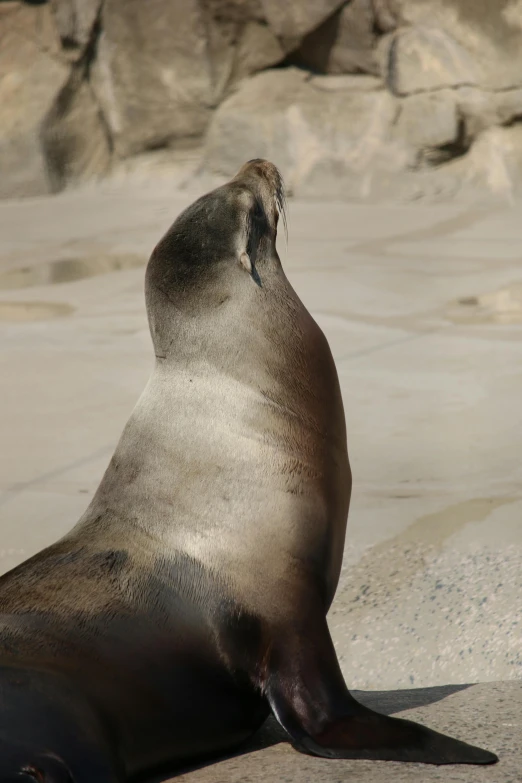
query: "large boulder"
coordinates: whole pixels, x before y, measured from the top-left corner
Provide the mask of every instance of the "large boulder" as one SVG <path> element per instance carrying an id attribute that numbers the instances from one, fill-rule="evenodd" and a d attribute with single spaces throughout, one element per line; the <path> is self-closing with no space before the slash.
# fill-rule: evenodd
<path id="1" fill-rule="evenodd" d="M 142 151 L 170 145 L 190 144 L 199 138 L 205 130 L 213 110 L 233 83 L 256 71 L 278 63 L 286 56 L 275 34 L 266 24 L 262 7 L 253 0 L 149 0 L 145 3 L 126 0 L 104 0 L 101 19 L 101 32 L 92 69 L 92 81 L 95 93 L 105 115 L 117 156 L 124 158 Z"/>
<path id="2" fill-rule="evenodd" d="M 41 128 L 57 96 L 69 78 L 69 67 L 58 58 L 59 41 L 54 29 L 49 6 L 33 6 L 10 3 L 0 7 L 0 197 L 32 196 L 47 193 L 51 188 L 48 176 L 47 164 L 41 138 Z"/>
<path id="3" fill-rule="evenodd" d="M 206 164 L 207 171 L 229 176 L 248 158 L 263 157 L 272 160 L 282 168 L 291 191 L 299 196 L 332 191 L 350 198 L 370 195 L 372 175 L 378 170 L 398 170 L 406 164 L 406 158 L 400 146 L 391 139 L 391 129 L 397 113 L 397 102 L 388 92 L 374 84 L 372 90 L 364 91 L 356 88 L 357 77 L 329 76 L 308 79 L 307 74 L 299 69 L 289 68 L 283 70 L 267 71 L 248 80 L 218 108 L 212 120 L 207 137 Z"/>
<path id="4" fill-rule="evenodd" d="M 212 75 L 208 57 L 205 19 L 199 0 L 149 0 L 142 2 L 123 0 L 105 0 L 102 11 L 102 29 L 91 73 L 94 90 L 107 122 L 116 154 L 122 157 L 200 136 L 208 123 L 213 102 Z"/>
<path id="5" fill-rule="evenodd" d="M 467 50 L 442 29 L 431 26 L 418 25 L 398 30 L 391 41 L 386 62 L 386 81 L 391 91 L 395 94 L 401 96 L 451 87 L 477 84 L 479 80 L 479 72 L 473 59 Z"/>
<path id="6" fill-rule="evenodd" d="M 232 175 L 245 160 L 257 157 L 270 159 L 287 173 L 292 163 L 291 141 L 287 136 L 286 117 L 287 111 L 306 90 L 307 74 L 303 71 L 292 69 L 266 71 L 242 83 L 231 96 L 227 98 L 215 112 L 206 137 L 205 166 L 208 170 L 219 175 Z"/>
<path id="7" fill-rule="evenodd" d="M 293 57 L 293 61 L 318 73 L 356 73 L 360 72 L 374 74 L 380 72 L 375 52 L 377 37 L 375 29 L 375 18 L 372 0 L 352 0 L 305 37 Z"/>
<path id="8" fill-rule="evenodd" d="M 472 83 L 490 90 L 499 90 L 522 85 L 522 14 L 519 0 L 388 0 L 388 9 L 404 24 L 434 28 L 441 30 L 464 50 L 474 64 L 473 69 L 474 77 Z M 429 68 L 426 55 L 421 61 Z M 457 70 L 462 66 L 456 63 Z"/>
<path id="9" fill-rule="evenodd" d="M 519 191 L 522 184 L 522 126 L 493 127 L 503 118 L 508 122 L 513 119 L 521 96 L 515 91 L 491 93 L 475 88 L 446 88 L 395 98 L 377 78 L 369 76 L 310 76 L 300 69 L 289 68 L 261 73 L 243 83 L 215 112 L 207 135 L 205 171 L 222 176 L 231 176 L 247 158 L 260 157 L 270 158 L 282 169 L 291 192 L 300 197 L 387 200 L 504 199 Z M 482 116 L 488 117 L 488 124 L 475 128 L 475 135 L 467 135 L 464 109 L 485 96 L 489 103 L 482 105 Z"/>
<path id="10" fill-rule="evenodd" d="M 428 152 L 441 148 L 447 148 L 456 143 L 459 137 L 460 127 L 460 118 L 458 112 L 458 100 L 454 90 L 439 90 L 431 93 L 422 93 L 408 97 L 400 102 L 400 113 L 394 127 L 394 135 L 411 149 L 414 157 L 412 162 L 418 161 L 422 157 L 430 157 Z"/>

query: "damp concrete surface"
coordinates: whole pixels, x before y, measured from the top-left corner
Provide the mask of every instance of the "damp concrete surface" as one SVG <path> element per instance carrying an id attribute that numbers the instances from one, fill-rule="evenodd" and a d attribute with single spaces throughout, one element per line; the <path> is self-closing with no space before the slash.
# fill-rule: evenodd
<path id="1" fill-rule="evenodd" d="M 504 753 L 503 766 L 478 770 L 316 760 L 297 755 L 287 744 L 261 738 L 256 750 L 186 774 L 180 781 L 377 781 L 390 776 L 403 781 L 521 781 L 522 758 L 517 755 L 522 726 L 522 374 L 522 206 L 410 205 L 384 206 L 289 201 L 289 243 L 279 239 L 280 254 L 289 279 L 326 334 L 336 360 L 344 401 L 354 482 L 342 576 L 328 620 L 347 682 L 370 698 L 395 699 L 394 708 L 465 739 Z M 143 286 L 145 263 L 155 244 L 179 212 L 201 192 L 174 189 L 165 181 L 105 185 L 47 198 L 0 203 L 0 569 L 5 572 L 67 531 L 76 522 L 94 493 L 124 425 L 151 371 L 153 358 L 144 305 Z M 435 700 L 431 689 L 454 687 Z"/>

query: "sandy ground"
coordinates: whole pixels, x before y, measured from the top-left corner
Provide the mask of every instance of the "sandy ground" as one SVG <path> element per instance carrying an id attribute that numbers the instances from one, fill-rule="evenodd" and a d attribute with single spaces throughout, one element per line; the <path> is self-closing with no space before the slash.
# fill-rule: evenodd
<path id="1" fill-rule="evenodd" d="M 280 253 L 290 280 L 327 335 L 337 363 L 345 403 L 354 485 L 342 579 L 329 621 L 345 675 L 351 686 L 365 690 L 415 689 L 459 683 L 505 681 L 461 690 L 433 703 L 429 690 L 418 691 L 416 717 L 497 751 L 504 747 L 512 765 L 488 770 L 429 770 L 413 766 L 396 780 L 519 781 L 510 737 L 522 729 L 522 614 L 522 323 L 521 206 L 470 207 L 450 205 L 379 207 L 332 203 L 290 202 L 288 250 L 280 239 Z M 153 364 L 143 296 L 144 264 L 153 246 L 181 209 L 198 193 L 174 190 L 166 180 L 156 184 L 118 183 L 45 199 L 0 204 L 0 570 L 9 569 L 71 527 L 88 504 Z M 285 744 L 184 775 L 187 781 L 328 780 L 377 781 L 397 765 L 325 762 L 299 757 Z M 407 703 L 399 696 L 394 711 Z"/>

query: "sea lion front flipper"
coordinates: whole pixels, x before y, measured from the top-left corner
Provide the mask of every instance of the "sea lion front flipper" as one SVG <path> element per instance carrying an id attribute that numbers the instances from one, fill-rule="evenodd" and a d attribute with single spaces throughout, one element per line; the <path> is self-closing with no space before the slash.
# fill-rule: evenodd
<path id="1" fill-rule="evenodd" d="M 309 754 L 332 758 L 405 761 L 435 764 L 491 764 L 499 760 L 494 754 L 439 733 L 411 721 L 382 715 L 358 703 L 349 692 L 344 681 L 325 619 L 321 617 L 312 628 L 308 627 L 288 638 L 278 634 L 271 652 L 265 691 L 274 715 L 289 734 L 298 749 Z"/>

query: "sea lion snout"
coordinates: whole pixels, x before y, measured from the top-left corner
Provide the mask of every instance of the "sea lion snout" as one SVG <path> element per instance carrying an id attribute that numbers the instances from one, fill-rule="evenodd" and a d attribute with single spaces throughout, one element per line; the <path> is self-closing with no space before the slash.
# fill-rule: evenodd
<path id="1" fill-rule="evenodd" d="M 282 217 L 286 235 L 287 231 L 286 216 L 286 198 L 283 178 L 277 167 L 269 161 L 262 159 L 253 159 L 244 164 L 232 181 L 232 183 L 242 183 L 249 188 L 259 201 L 272 229 L 276 232 L 279 216 Z"/>
<path id="2" fill-rule="evenodd" d="M 238 178 L 244 175 L 257 176 L 265 179 L 273 188 L 277 187 L 282 180 L 280 172 L 275 165 L 268 160 L 257 158 L 246 162 L 241 168 L 236 176 Z"/>

